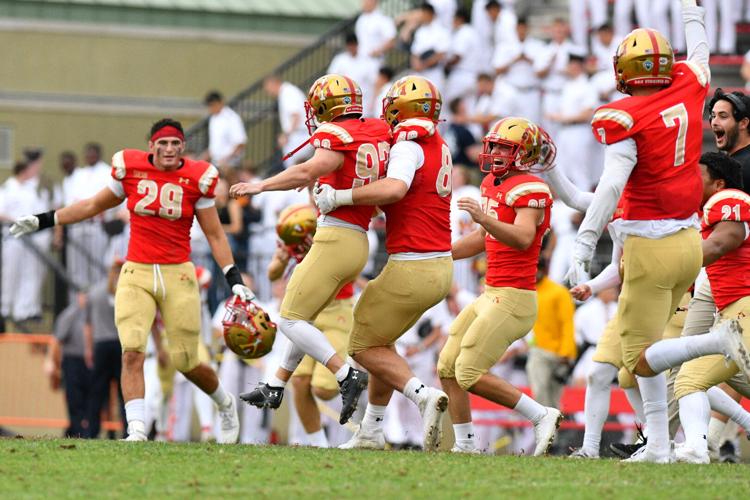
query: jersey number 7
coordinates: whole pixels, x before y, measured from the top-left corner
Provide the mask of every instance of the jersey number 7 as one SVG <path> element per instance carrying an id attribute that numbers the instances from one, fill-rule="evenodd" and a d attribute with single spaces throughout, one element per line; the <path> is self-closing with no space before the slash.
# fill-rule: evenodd
<path id="1" fill-rule="evenodd" d="M 688 115 L 686 107 L 683 103 L 679 103 L 664 110 L 660 113 L 664 123 L 667 128 L 678 127 L 677 136 L 675 147 L 674 166 L 680 166 L 684 164 L 685 160 L 686 139 L 688 124 Z"/>

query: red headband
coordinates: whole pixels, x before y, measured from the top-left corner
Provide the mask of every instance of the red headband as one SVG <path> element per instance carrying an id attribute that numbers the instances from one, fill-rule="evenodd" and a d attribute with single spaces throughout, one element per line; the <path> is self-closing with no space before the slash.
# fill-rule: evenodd
<path id="1" fill-rule="evenodd" d="M 163 127 L 158 130 L 151 136 L 150 141 L 153 142 L 161 138 L 168 137 L 176 137 L 183 141 L 184 141 L 184 134 L 176 127 L 169 125 Z"/>

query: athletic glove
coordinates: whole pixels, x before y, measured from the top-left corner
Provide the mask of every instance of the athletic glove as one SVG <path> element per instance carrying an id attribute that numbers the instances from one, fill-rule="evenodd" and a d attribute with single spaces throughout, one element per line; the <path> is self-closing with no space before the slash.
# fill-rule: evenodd
<path id="1" fill-rule="evenodd" d="M 244 302 L 251 302 L 255 300 L 255 296 L 251 289 L 244 285 L 241 274 L 237 267 L 234 264 L 225 269 L 224 274 L 232 292 L 235 295 Z"/>
<path id="2" fill-rule="evenodd" d="M 15 222 L 11 225 L 10 232 L 14 237 L 19 238 L 24 235 L 54 226 L 56 222 L 55 210 L 43 213 L 23 216 L 15 220 Z"/>
<path id="3" fill-rule="evenodd" d="M 589 276 L 590 266 L 594 256 L 595 248 L 586 243 L 580 241 L 576 241 L 573 257 L 573 262 L 564 279 L 572 288 L 589 280 Z"/>
<path id="4" fill-rule="evenodd" d="M 322 214 L 327 214 L 334 210 L 340 206 L 353 204 L 352 197 L 352 189 L 340 190 L 335 190 L 332 186 L 325 184 L 317 184 L 313 192 L 315 202 Z"/>

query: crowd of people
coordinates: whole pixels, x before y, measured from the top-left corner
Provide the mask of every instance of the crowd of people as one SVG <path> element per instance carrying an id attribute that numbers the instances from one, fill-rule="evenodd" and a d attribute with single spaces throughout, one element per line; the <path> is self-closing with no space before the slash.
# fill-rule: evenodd
<path id="1" fill-rule="evenodd" d="M 411 54 L 410 73 L 427 79 L 442 91 L 445 122 L 439 125 L 453 158 L 450 226 L 453 243 L 472 234 L 480 226 L 462 199 L 481 199 L 478 170 L 485 134 L 498 119 L 520 115 L 541 126 L 557 145 L 556 179 L 549 182 L 557 190 L 566 178 L 566 204 L 556 197 L 546 221 L 552 232 L 540 245 L 535 284 L 539 314 L 519 339 L 513 341 L 487 372 L 520 387 L 530 387 L 537 405 L 559 409 L 563 387 L 602 382 L 591 377 L 601 363 L 594 350 L 617 310 L 619 283 L 571 292 L 561 284 L 577 251 L 576 234 L 584 216 L 570 195 L 593 192 L 604 167 L 604 139 L 596 140 L 589 127 L 596 108 L 619 98 L 610 62 L 620 40 L 628 30 L 633 2 L 615 1 L 614 24 L 607 23 L 606 2 L 571 0 L 572 40 L 567 22 L 557 18 L 549 28 L 549 43 L 531 37 L 527 18 L 514 12 L 514 2 L 476 1 L 470 13 L 447 1 L 431 1 L 393 21 L 380 12 L 375 0 L 366 0 L 354 32 L 346 37 L 346 50 L 332 59 L 329 72 L 348 75 L 362 87 L 362 116 L 380 117 L 384 98 L 397 77 L 384 63 L 386 53 L 406 44 Z M 195 407 L 202 440 L 225 439 L 227 405 L 223 391 L 237 396 L 256 385 L 280 380 L 276 370 L 296 340 L 283 305 L 289 276 L 270 280 L 268 272 L 279 252 L 277 229 L 281 213 L 289 207 L 313 203 L 310 190 L 281 189 L 252 192 L 250 197 L 230 196 L 230 185 L 257 185 L 261 178 L 241 165 L 248 141 L 241 118 L 225 104 L 221 93 L 212 90 L 204 99 L 210 113 L 208 150 L 194 154 L 219 168 L 221 175 L 212 187 L 220 222 L 246 286 L 254 291 L 257 303 L 277 325 L 289 323 L 268 356 L 248 363 L 222 347 L 221 337 L 227 301 L 235 289 L 220 279 L 227 271 L 215 263 L 216 247 L 201 223 L 192 223 L 190 260 L 196 264 L 202 296 L 200 362 L 217 370 L 222 394 L 207 391 L 171 359 L 164 324 L 157 320 L 146 346 L 143 422 L 162 440 L 191 440 L 191 418 Z M 115 291 L 125 257 L 130 228 L 128 210 L 123 205 L 110 207 L 85 222 L 33 234 L 27 239 L 3 238 L 2 315 L 20 327 L 42 315 L 40 296 L 51 245 L 65 249 L 64 266 L 69 283 L 68 306 L 56 319 L 55 336 L 59 343 L 49 352 L 45 369 L 55 385 L 64 377 L 70 418 L 69 436 L 97 437 L 111 381 L 121 379 L 120 342 L 114 320 Z M 112 168 L 103 162 L 101 147 L 90 143 L 84 147 L 84 164 L 78 167 L 74 153 L 62 153 L 59 163 L 65 174 L 60 186 L 48 186 L 41 174 L 43 151 L 29 149 L 1 190 L 0 217 L 8 223 L 26 214 L 42 213 L 85 200 L 111 184 Z M 461 374 L 439 366 L 452 322 L 486 292 L 487 257 L 480 255 L 454 262 L 446 297 L 430 308 L 394 344 L 411 372 L 428 386 L 439 386 L 438 378 L 455 378 L 461 386 Z M 318 400 L 325 400 L 319 422 L 309 422 L 307 413 L 298 414 L 300 397 L 308 388 L 292 378 L 295 405 L 290 405 L 289 443 L 337 446 L 351 441 L 352 433 L 336 423 L 342 403 L 313 390 Z M 279 99 L 280 149 L 287 154 L 308 140 L 305 92 L 274 74 L 264 80 L 265 91 Z M 713 109 L 711 122 L 719 148 L 740 159 L 750 139 L 739 123 L 750 118 L 750 99 L 740 94 L 723 94 L 711 104 L 731 105 L 730 110 Z M 396 394 L 384 415 L 384 438 L 395 447 L 421 447 L 426 439 L 420 412 L 407 388 Z M 676 52 L 687 49 L 679 2 L 655 2 L 649 6 L 635 0 L 637 22 L 671 33 Z M 530 427 L 507 432 L 497 425 L 476 424 L 476 448 L 491 452 L 502 446 L 519 453 L 533 451 L 535 434 Z M 380 215 L 367 229 L 365 241 L 368 257 L 354 279 L 352 295 L 356 300 L 380 270 L 378 249 L 387 244 L 383 236 L 386 223 Z M 239 408 L 241 443 L 266 443 L 274 441 L 268 407 L 262 411 L 244 405 Z M 309 145 L 285 161 L 287 169 L 308 161 L 319 146 Z M 707 39 L 722 52 L 735 52 L 723 25 L 719 40 Z M 590 26 L 580 24 L 582 8 L 589 11 Z M 475 410 L 474 419 L 482 421 L 487 411 Z M 734 441 L 738 432 L 730 429 L 722 431 Z M 720 2 L 723 23 L 728 17 L 724 4 Z M 575 299 L 591 299 L 576 309 Z M 607 392 L 615 375 L 602 383 Z M 666 17 L 670 7 L 674 29 Z M 368 357 L 356 360 L 367 367 Z"/>

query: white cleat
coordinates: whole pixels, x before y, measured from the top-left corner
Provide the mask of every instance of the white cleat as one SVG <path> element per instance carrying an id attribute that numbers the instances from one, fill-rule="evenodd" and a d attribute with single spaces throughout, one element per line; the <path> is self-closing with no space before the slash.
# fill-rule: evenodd
<path id="1" fill-rule="evenodd" d="M 236 399 L 234 395 L 230 393 L 231 403 L 227 407 L 218 409 L 218 414 L 221 421 L 221 431 L 216 443 L 227 444 L 237 443 L 239 436 L 239 431 L 240 427 L 237 409 Z"/>
<path id="2" fill-rule="evenodd" d="M 672 462 L 671 450 L 667 450 L 665 453 L 659 454 L 655 453 L 648 449 L 648 445 L 646 445 L 637 450 L 631 457 L 622 461 L 622 462 L 633 463 L 644 463 L 667 464 Z"/>
<path id="3" fill-rule="evenodd" d="M 473 443 L 471 446 L 459 445 L 457 442 L 450 451 L 451 453 L 464 454 L 481 454 L 481 452 Z"/>
<path id="4" fill-rule="evenodd" d="M 553 443 L 557 435 L 557 430 L 563 418 L 562 412 L 555 408 L 547 407 L 547 413 L 540 421 L 534 424 L 534 431 L 536 442 L 534 456 L 541 456 L 547 454 Z"/>
<path id="5" fill-rule="evenodd" d="M 443 418 L 448 407 L 449 399 L 447 395 L 443 391 L 430 387 L 426 387 L 427 393 L 426 398 L 423 399 L 418 406 L 423 421 L 424 437 L 423 445 L 424 451 L 433 451 L 437 450 L 442 439 L 442 424 Z"/>
<path id="6" fill-rule="evenodd" d="M 750 378 L 750 351 L 743 341 L 743 329 L 737 319 L 731 319 L 721 322 L 716 328 L 716 334 L 721 336 L 724 344 L 725 352 L 735 363 L 740 370 L 744 373 L 746 377 Z"/>
<path id="7" fill-rule="evenodd" d="M 691 447 L 683 445 L 675 448 L 675 461 L 679 463 L 704 464 L 710 464 L 710 459 L 708 451 L 700 452 Z"/>
<path id="8" fill-rule="evenodd" d="M 385 440 L 383 430 L 382 428 L 378 428 L 370 432 L 368 432 L 360 426 L 349 441 L 338 446 L 339 449 L 368 449 L 383 450 L 385 447 Z"/>
<path id="9" fill-rule="evenodd" d="M 149 441 L 145 431 L 145 426 L 143 422 L 137 421 L 131 421 L 128 426 L 128 434 L 127 438 L 122 439 L 121 441 L 132 442 L 142 442 Z"/>
<path id="10" fill-rule="evenodd" d="M 600 458 L 599 454 L 585 448 L 579 448 L 572 452 L 569 456 L 569 458 L 578 459 L 598 459 Z"/>

